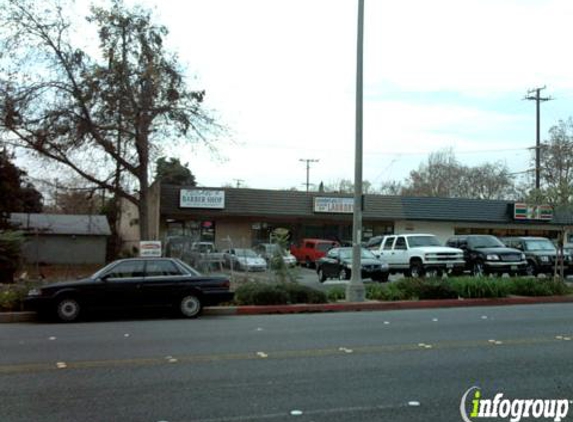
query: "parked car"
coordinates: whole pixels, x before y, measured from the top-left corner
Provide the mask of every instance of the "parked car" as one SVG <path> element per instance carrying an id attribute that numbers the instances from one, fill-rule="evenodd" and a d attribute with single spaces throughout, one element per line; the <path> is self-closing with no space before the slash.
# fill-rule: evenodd
<path id="1" fill-rule="evenodd" d="M 528 275 L 549 274 L 553 274 L 555 270 L 555 264 L 557 260 L 557 249 L 553 243 L 549 239 L 542 237 L 507 237 L 501 239 L 506 246 L 520 250 L 525 254 L 527 261 L 527 266 L 526 271 Z M 571 268 L 573 264 L 570 253 L 564 253 L 563 260 L 565 274 L 571 273 Z"/>
<path id="2" fill-rule="evenodd" d="M 225 262 L 228 267 L 235 270 L 248 271 L 266 271 L 267 267 L 267 264 L 265 260 L 253 250 L 248 248 L 234 248 L 232 249 L 228 249 L 224 252 Z"/>
<path id="3" fill-rule="evenodd" d="M 464 269 L 465 263 L 462 250 L 454 248 L 442 246 L 436 236 L 429 234 L 388 235 L 369 243 L 372 252 L 378 257 L 382 258 L 388 263 L 391 273 L 401 273 L 414 278 L 422 277 L 426 275 L 440 275 L 446 272 L 453 272 Z"/>
<path id="4" fill-rule="evenodd" d="M 280 247 L 280 245 L 276 243 L 260 243 L 252 249 L 261 256 L 267 263 L 271 268 L 276 267 L 273 261 L 279 258 L 283 261 L 285 266 L 290 267 L 296 266 L 297 262 L 296 258 L 288 251 Z"/>
<path id="5" fill-rule="evenodd" d="M 316 263 L 316 270 L 320 282 L 323 282 L 329 278 L 336 278 L 342 280 L 347 280 L 351 278 L 353 248 L 348 247 L 330 249 L 325 256 L 319 259 Z M 380 282 L 387 281 L 389 276 L 389 265 L 379 259 L 370 251 L 366 249 L 361 249 L 361 277 L 370 279 Z"/>
<path id="6" fill-rule="evenodd" d="M 229 279 L 224 277 L 208 277 L 202 275 L 179 259 L 169 258 L 133 258 L 115 261 L 95 273 L 87 279 L 62 283 L 49 284 L 40 288 L 30 290 L 25 301 L 26 308 L 37 311 L 41 314 L 50 314 L 56 316 L 62 322 L 72 322 L 80 318 L 86 311 L 108 309 L 163 308 L 176 310 L 182 317 L 193 318 L 200 314 L 204 306 L 214 305 L 232 300 L 234 294 L 229 290 L 230 285 Z"/>
<path id="7" fill-rule="evenodd" d="M 464 250 L 464 257 L 466 264 L 464 269 L 478 276 L 492 274 L 500 275 L 506 273 L 511 275 L 526 274 L 527 265 L 527 261 L 524 253 L 517 249 L 506 247 L 497 237 L 490 235 L 458 235 L 448 239 L 446 243 L 449 246 L 458 248 Z"/>
<path id="8" fill-rule="evenodd" d="M 315 266 L 315 262 L 326 255 L 327 251 L 335 247 L 340 247 L 339 241 L 311 238 L 301 239 L 300 242 L 291 246 L 290 251 L 292 255 L 294 255 L 298 263 L 303 264 L 309 268 Z"/>

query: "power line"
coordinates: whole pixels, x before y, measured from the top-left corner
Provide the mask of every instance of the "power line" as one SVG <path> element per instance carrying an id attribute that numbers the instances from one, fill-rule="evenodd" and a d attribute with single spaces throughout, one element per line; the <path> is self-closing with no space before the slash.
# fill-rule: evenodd
<path id="1" fill-rule="evenodd" d="M 535 187 L 538 191 L 540 188 L 540 148 L 540 103 L 543 101 L 549 101 L 554 98 L 548 97 L 540 97 L 540 91 L 546 89 L 546 85 L 542 87 L 528 90 L 529 95 L 524 98 L 526 100 L 532 100 L 536 101 L 536 154 L 535 177 Z M 536 96 L 532 96 L 533 92 Z"/>

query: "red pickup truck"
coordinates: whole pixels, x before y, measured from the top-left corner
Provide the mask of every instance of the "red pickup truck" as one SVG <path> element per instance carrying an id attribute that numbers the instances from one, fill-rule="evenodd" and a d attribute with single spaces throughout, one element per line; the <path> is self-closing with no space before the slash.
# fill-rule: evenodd
<path id="1" fill-rule="evenodd" d="M 340 245 L 337 241 L 321 239 L 307 238 L 302 240 L 297 244 L 293 244 L 290 249 L 291 254 L 295 256 L 297 260 L 301 265 L 303 264 L 310 268 L 314 266 L 317 260 L 325 256 L 328 250 L 335 247 L 339 247 Z"/>

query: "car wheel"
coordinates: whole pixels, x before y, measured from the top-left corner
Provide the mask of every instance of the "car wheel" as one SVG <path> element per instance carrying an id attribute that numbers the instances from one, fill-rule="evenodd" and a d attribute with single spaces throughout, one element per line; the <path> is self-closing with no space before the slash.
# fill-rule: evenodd
<path id="1" fill-rule="evenodd" d="M 422 262 L 418 260 L 411 261 L 409 273 L 412 278 L 420 278 L 424 276 L 424 270 Z"/>
<path id="2" fill-rule="evenodd" d="M 484 265 L 483 262 L 479 261 L 475 261 L 472 268 L 472 274 L 477 277 L 481 277 L 485 275 Z"/>
<path id="3" fill-rule="evenodd" d="M 81 307 L 78 301 L 74 298 L 68 297 L 59 300 L 56 305 L 56 315 L 59 320 L 63 322 L 71 322 L 75 321 L 79 318 L 81 311 Z"/>
<path id="4" fill-rule="evenodd" d="M 202 309 L 202 304 L 200 300 L 197 296 L 190 294 L 191 295 L 184 296 L 181 300 L 179 304 L 179 309 L 181 316 L 188 318 L 195 318 L 201 313 Z"/>
<path id="5" fill-rule="evenodd" d="M 525 271 L 526 275 L 531 276 L 537 276 L 538 273 L 536 267 L 534 263 L 528 260 Z"/>
<path id="6" fill-rule="evenodd" d="M 346 269 L 347 268 L 342 268 L 339 273 L 339 280 L 349 280 L 350 278 L 350 270 Z"/>
<path id="7" fill-rule="evenodd" d="M 318 278 L 320 283 L 323 283 L 327 278 L 322 268 L 319 268 L 317 274 L 318 272 Z"/>

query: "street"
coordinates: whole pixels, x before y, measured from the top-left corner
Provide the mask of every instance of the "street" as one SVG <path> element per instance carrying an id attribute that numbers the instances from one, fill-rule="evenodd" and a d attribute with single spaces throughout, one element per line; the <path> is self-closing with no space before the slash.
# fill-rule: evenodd
<path id="1" fill-rule="evenodd" d="M 570 304 L 525 306 L 354 313 L 309 314 L 238 317 L 206 316 L 192 321 L 171 319 L 100 321 L 72 324 L 25 323 L 0 325 L 0 386 L 2 422 L 65 421 L 179 422 L 274 421 L 460 421 L 460 399 L 471 386 L 479 386 L 484 396 L 493 397 L 498 391 L 511 398 L 573 399 L 572 326 L 573 308 Z"/>

